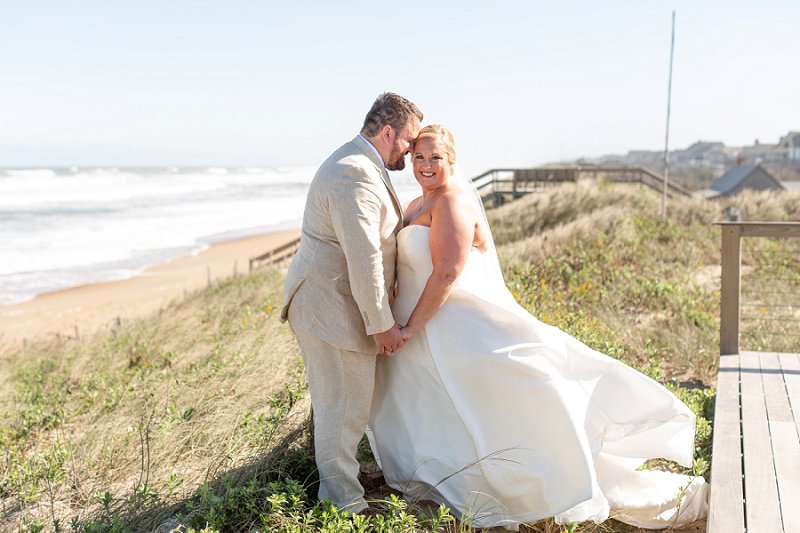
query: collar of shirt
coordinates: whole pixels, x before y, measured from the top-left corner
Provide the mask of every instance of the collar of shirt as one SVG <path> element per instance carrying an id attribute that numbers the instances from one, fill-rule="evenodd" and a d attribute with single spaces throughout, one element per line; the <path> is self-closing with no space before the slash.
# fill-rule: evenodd
<path id="1" fill-rule="evenodd" d="M 365 137 L 360 133 L 359 134 L 359 135 L 368 145 L 374 152 L 383 163 L 383 158 L 371 142 Z M 385 167 L 385 163 L 384 161 L 384 165 Z"/>

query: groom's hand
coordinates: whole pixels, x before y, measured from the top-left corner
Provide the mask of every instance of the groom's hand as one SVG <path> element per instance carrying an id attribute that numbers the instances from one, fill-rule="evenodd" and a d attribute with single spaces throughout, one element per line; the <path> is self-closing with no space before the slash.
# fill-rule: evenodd
<path id="1" fill-rule="evenodd" d="M 401 332 L 401 328 L 399 324 L 395 323 L 389 330 L 373 335 L 373 339 L 376 345 L 379 354 L 393 355 L 394 351 L 401 347 L 405 342 Z"/>

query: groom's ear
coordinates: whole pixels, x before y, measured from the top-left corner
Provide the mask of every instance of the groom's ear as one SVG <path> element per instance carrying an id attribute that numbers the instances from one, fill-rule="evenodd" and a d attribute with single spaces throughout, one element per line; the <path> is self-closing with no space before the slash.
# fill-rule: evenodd
<path id="1" fill-rule="evenodd" d="M 390 146 L 394 143 L 392 138 L 394 134 L 394 130 L 392 126 L 386 123 L 381 130 L 381 139 L 385 141 Z"/>

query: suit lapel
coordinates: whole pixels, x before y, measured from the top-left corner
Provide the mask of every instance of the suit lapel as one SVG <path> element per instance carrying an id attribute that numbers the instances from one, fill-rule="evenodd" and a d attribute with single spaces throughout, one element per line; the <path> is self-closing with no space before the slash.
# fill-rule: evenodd
<path id="1" fill-rule="evenodd" d="M 402 208 L 400 204 L 399 199 L 391 181 L 385 168 L 383 168 L 381 174 L 382 178 L 390 193 L 395 208 L 402 225 Z"/>
<path id="2" fill-rule="evenodd" d="M 383 161 L 373 148 L 359 134 L 353 139 L 353 143 L 378 167 L 382 179 L 390 194 L 396 212 L 400 220 L 398 224 L 402 227 L 402 208 L 395 190 L 389 177 Z"/>

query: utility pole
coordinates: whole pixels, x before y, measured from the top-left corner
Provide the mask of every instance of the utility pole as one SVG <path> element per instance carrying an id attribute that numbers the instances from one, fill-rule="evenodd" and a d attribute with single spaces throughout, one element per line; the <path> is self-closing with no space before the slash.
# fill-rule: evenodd
<path id="1" fill-rule="evenodd" d="M 673 9 L 672 16 L 672 28 L 670 54 L 668 86 L 667 111 L 666 122 L 665 144 L 663 160 L 664 167 L 663 178 L 662 213 L 662 218 L 666 220 L 666 206 L 668 185 L 669 173 L 669 167 L 668 156 L 670 115 L 671 107 L 671 93 L 672 79 L 673 59 L 675 36 L 675 12 Z"/>

